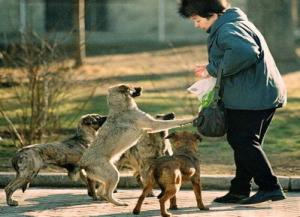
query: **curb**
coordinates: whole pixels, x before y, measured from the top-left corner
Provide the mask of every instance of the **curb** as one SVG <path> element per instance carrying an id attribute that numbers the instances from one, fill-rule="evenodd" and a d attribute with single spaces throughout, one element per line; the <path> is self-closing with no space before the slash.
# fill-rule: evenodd
<path id="1" fill-rule="evenodd" d="M 33 179 L 33 181 L 30 185 L 34 187 L 85 187 L 84 183 L 80 181 L 71 181 L 65 173 L 40 173 L 37 177 Z M 205 190 L 228 190 L 230 186 L 230 182 L 233 176 L 229 175 L 201 175 L 202 188 Z M 294 176 L 290 177 L 282 176 L 278 176 L 280 182 L 284 190 L 293 191 L 300 191 L 300 176 Z M 135 178 L 136 177 L 131 176 L 127 174 L 121 174 L 120 180 L 118 186 L 120 188 L 138 188 L 139 186 Z M 6 186 L 9 182 L 9 181 L 15 177 L 15 173 L 11 172 L 0 172 L 0 187 L 2 188 Z M 186 183 L 182 185 L 182 189 L 192 189 L 191 183 Z M 253 183 L 252 188 L 255 189 L 259 188 Z"/>

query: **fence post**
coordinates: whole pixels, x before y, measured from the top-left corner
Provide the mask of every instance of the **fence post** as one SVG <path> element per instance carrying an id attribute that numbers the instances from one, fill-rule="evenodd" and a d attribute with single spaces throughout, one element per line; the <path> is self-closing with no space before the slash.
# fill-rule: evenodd
<path id="1" fill-rule="evenodd" d="M 75 46 L 76 44 L 75 59 L 76 63 L 74 64 L 77 66 L 81 66 L 83 63 L 86 56 L 85 37 L 85 1 L 83 0 L 75 0 L 75 17 L 74 15 L 75 21 Z"/>
<path id="2" fill-rule="evenodd" d="M 164 42 L 165 40 L 166 35 L 165 32 L 165 0 L 158 0 L 158 38 L 159 42 Z"/>
<path id="3" fill-rule="evenodd" d="M 22 34 L 26 31 L 26 0 L 20 0 L 19 3 L 19 7 L 20 19 L 19 17 L 20 21 L 20 29 L 19 29 Z"/>

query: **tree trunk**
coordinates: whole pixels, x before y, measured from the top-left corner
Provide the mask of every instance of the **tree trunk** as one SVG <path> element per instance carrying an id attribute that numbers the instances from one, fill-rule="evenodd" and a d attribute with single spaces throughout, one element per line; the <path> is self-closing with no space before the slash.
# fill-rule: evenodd
<path id="1" fill-rule="evenodd" d="M 292 5 L 291 0 L 247 0 L 248 15 L 250 20 L 254 22 L 254 23 L 262 33 L 264 36 L 274 57 L 277 62 L 284 62 L 295 61 L 297 57 L 295 51 L 295 38 L 293 29 L 292 10 Z"/>
<path id="2" fill-rule="evenodd" d="M 77 67 L 82 65 L 86 56 L 85 39 L 85 0 L 73 0 L 74 2 L 74 9 L 75 17 L 74 15 L 75 20 L 74 24 L 75 24 L 74 28 L 75 36 L 75 47 L 76 45 L 75 54 L 75 66 Z"/>

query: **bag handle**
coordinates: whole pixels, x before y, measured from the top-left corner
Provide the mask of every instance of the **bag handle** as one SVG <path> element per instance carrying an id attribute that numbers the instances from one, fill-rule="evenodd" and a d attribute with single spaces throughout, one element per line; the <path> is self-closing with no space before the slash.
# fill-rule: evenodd
<path id="1" fill-rule="evenodd" d="M 211 104 L 216 105 L 217 105 L 218 102 L 220 98 L 219 94 L 220 92 L 221 81 L 222 71 L 221 67 L 219 67 L 217 74 L 217 78 L 215 87 L 214 88 L 214 94 L 213 103 Z"/>

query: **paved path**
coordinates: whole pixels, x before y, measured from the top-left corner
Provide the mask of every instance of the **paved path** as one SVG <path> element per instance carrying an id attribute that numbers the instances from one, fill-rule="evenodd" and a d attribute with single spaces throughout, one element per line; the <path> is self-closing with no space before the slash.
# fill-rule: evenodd
<path id="1" fill-rule="evenodd" d="M 61 216 L 66 217 L 74 216 L 78 217 L 95 216 L 117 217 L 134 216 L 131 213 L 134 206 L 141 191 L 137 189 L 121 189 L 116 193 L 116 197 L 129 203 L 130 205 L 126 207 L 118 207 L 105 202 L 93 202 L 86 194 L 86 190 L 82 188 L 55 189 L 45 188 L 30 188 L 23 194 L 19 189 L 13 197 L 21 202 L 19 207 L 8 207 L 5 202 L 4 190 L 0 188 L 0 216 L 7 217 L 23 216 L 46 217 L 57 217 Z M 267 202 L 255 205 L 237 205 L 231 204 L 225 205 L 210 202 L 216 197 L 225 194 L 225 191 L 203 191 L 204 203 L 210 207 L 210 211 L 201 211 L 196 208 L 196 204 L 193 192 L 190 190 L 183 190 L 178 193 L 178 202 L 179 210 L 173 211 L 174 217 L 197 217 L 286 217 L 300 217 L 300 192 L 295 192 L 287 193 L 288 198 L 284 201 L 272 202 Z M 158 200 L 154 197 L 150 198 L 146 198 L 140 216 L 145 217 L 151 217 L 160 216 Z M 155 191 L 156 195 L 159 192 Z"/>

